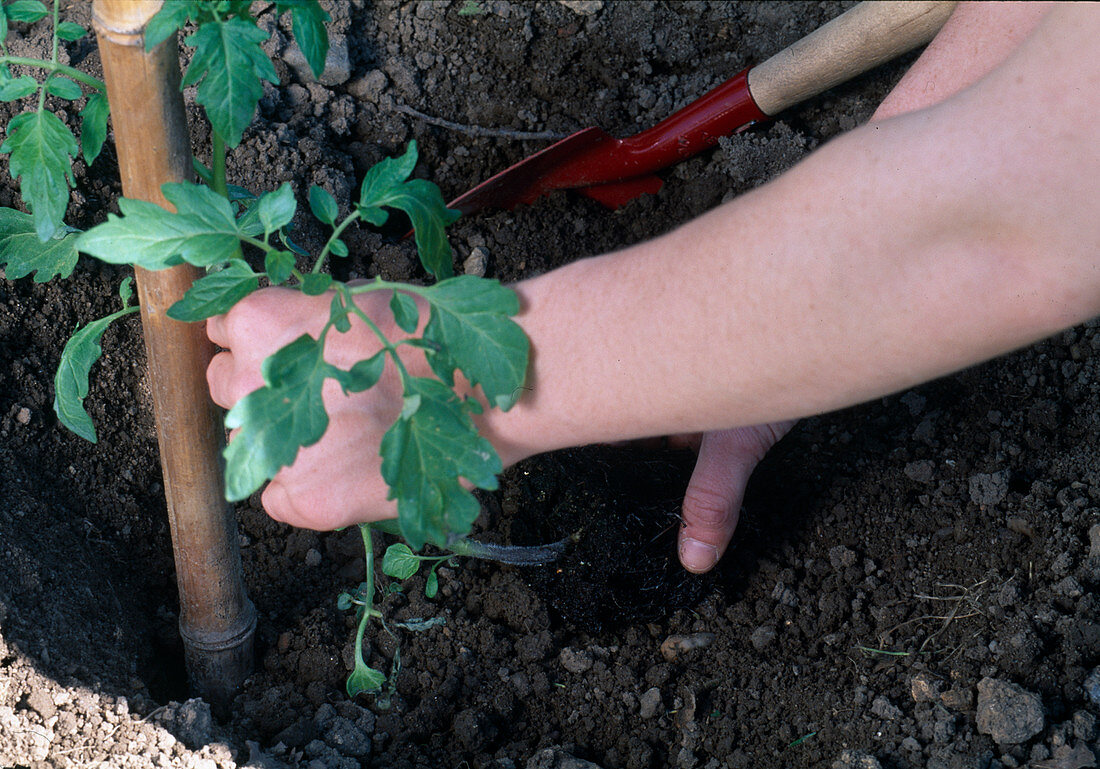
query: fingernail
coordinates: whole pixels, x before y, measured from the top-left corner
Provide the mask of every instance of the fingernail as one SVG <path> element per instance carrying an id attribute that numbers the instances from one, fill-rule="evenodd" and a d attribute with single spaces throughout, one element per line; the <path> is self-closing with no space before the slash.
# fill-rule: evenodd
<path id="1" fill-rule="evenodd" d="M 679 554 L 681 562 L 686 569 L 695 572 L 702 572 L 707 571 L 714 567 L 718 559 L 718 551 L 716 547 L 692 538 L 685 538 L 680 541 Z"/>

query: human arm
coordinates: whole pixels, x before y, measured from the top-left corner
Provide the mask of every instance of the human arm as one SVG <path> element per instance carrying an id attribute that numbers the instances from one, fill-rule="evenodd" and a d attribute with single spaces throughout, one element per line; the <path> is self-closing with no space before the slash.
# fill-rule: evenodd
<path id="1" fill-rule="evenodd" d="M 658 240 L 609 256 L 586 260 L 517 286 L 525 305 L 519 320 L 531 337 L 534 353 L 530 391 L 511 412 L 486 414 L 481 422 L 507 462 L 547 449 L 581 443 L 749 424 L 826 410 L 902 388 L 1026 343 L 1095 312 L 1095 288 L 1087 259 L 1097 246 L 1089 210 L 1072 202 L 1095 200 L 1097 172 L 1091 130 L 1097 67 L 1089 42 L 1097 24 L 1088 15 L 1061 8 L 1002 69 L 942 105 L 859 130 L 826 146 L 782 178 Z M 271 514 L 295 524 L 326 527 L 393 513 L 367 472 L 346 473 L 339 459 L 347 449 L 330 433 L 271 484 L 264 500 Z M 244 362 L 211 369 L 212 391 L 224 406 L 242 389 L 224 383 L 255 376 Z M 234 310 L 237 318 L 264 311 L 259 297 Z M 216 341 L 237 351 L 247 339 L 214 334 Z M 1077 101 L 1046 90 L 1047 83 L 1061 83 Z M 1021 154 L 1022 166 L 1004 166 L 1013 151 Z M 288 307 L 281 323 L 298 323 Z M 358 437 L 375 428 L 368 419 Z"/>

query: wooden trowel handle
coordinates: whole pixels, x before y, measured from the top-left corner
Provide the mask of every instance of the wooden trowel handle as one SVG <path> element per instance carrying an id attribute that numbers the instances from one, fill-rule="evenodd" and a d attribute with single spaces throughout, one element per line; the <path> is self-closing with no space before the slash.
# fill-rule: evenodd
<path id="1" fill-rule="evenodd" d="M 787 108 L 932 40 L 957 3 L 939 1 L 917 2 L 888 0 L 879 2 L 865 1 L 750 70 L 748 74 L 748 87 L 759 108 L 770 117 Z"/>

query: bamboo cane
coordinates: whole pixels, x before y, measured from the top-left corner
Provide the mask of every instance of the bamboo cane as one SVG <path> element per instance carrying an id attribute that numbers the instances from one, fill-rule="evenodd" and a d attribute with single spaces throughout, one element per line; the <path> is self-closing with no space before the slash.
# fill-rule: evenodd
<path id="1" fill-rule="evenodd" d="M 169 320 L 165 311 L 187 291 L 199 271 L 186 264 L 161 271 L 135 270 L 152 389 L 163 476 L 180 596 L 180 628 L 189 680 L 194 691 L 219 707 L 226 705 L 252 669 L 256 611 L 246 595 L 243 583 L 235 517 L 224 498 L 220 451 L 225 439 L 219 411 L 210 400 L 203 373 L 214 351 L 201 326 Z M 180 85 L 178 46 L 174 35 L 147 54 L 142 36 L 146 25 L 162 4 L 160 0 L 94 0 L 93 17 L 108 92 L 124 195 L 170 207 L 159 190 L 163 183 L 191 180 L 191 149 Z"/>

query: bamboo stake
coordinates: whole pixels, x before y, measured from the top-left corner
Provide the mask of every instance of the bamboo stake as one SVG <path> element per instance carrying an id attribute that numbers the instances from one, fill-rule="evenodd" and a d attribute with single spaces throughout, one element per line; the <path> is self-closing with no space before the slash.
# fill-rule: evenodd
<path id="1" fill-rule="evenodd" d="M 180 628 L 190 684 L 197 694 L 224 708 L 252 669 L 256 613 L 244 590 L 235 515 L 224 499 L 220 450 L 225 441 L 220 412 L 209 399 L 204 372 L 214 350 L 200 325 L 169 320 L 165 311 L 185 293 L 200 272 L 188 264 L 161 271 L 135 270 L 154 404 L 163 476 L 180 596 Z M 142 31 L 161 5 L 161 0 L 94 0 L 93 16 L 110 104 L 124 194 L 172 209 L 159 190 L 163 183 L 191 180 L 191 148 L 180 84 L 178 45 L 174 35 L 147 54 Z"/>

